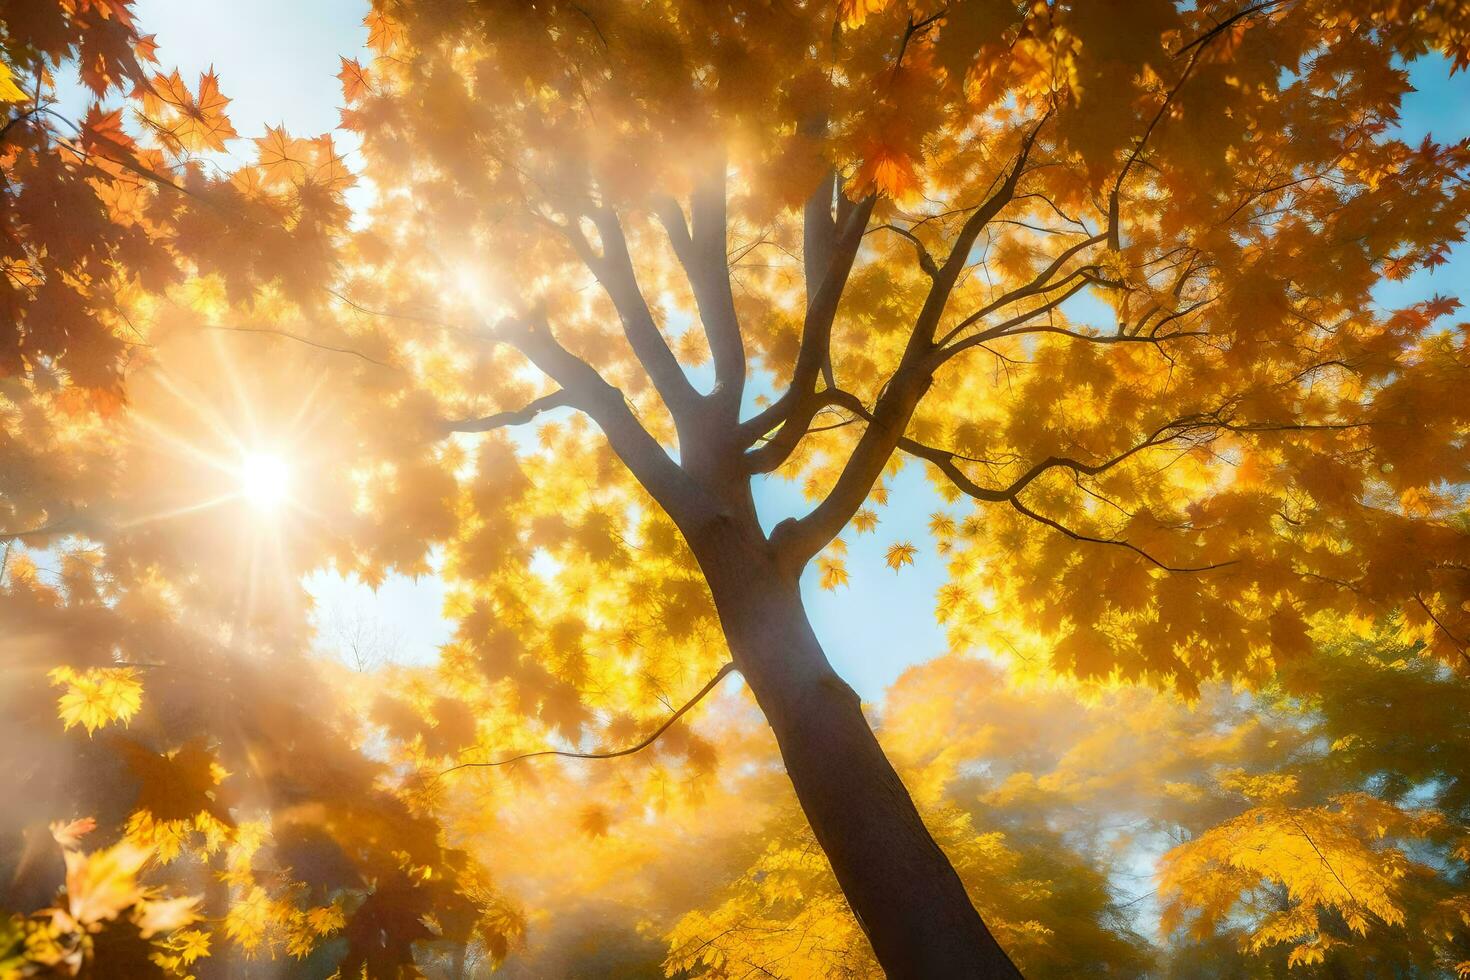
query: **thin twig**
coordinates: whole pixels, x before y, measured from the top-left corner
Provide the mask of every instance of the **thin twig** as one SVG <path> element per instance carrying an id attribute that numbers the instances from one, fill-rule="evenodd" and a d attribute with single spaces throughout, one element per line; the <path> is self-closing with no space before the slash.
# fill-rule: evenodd
<path id="1" fill-rule="evenodd" d="M 550 756 L 578 759 L 602 760 L 627 756 L 638 752 L 653 744 L 658 738 L 714 689 L 724 677 L 736 669 L 733 662 L 727 662 L 693 697 L 676 711 L 650 735 L 635 745 L 620 750 L 598 753 L 584 753 L 556 750 L 543 750 L 520 754 L 506 759 L 488 762 L 475 762 L 461 763 L 442 771 L 440 777 L 465 768 L 497 767 L 532 758 Z"/>

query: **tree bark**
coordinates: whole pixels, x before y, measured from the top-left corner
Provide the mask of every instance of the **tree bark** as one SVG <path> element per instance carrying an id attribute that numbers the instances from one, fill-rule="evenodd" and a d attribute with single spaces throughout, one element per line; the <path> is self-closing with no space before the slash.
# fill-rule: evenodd
<path id="1" fill-rule="evenodd" d="M 1022 976 L 986 928 L 951 863 L 932 838 L 862 712 L 858 696 L 832 669 L 805 614 L 797 582 L 782 574 L 762 547 L 726 540 L 697 547 L 735 661 L 772 728 L 800 804 L 882 968 L 891 980 L 965 980 L 969 978 L 1016 978 Z"/>

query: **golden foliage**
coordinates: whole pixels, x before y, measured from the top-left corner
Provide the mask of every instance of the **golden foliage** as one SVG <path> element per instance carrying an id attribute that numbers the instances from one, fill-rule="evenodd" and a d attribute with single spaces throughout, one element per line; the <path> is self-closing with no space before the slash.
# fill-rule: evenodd
<path id="1" fill-rule="evenodd" d="M 64 686 L 65 691 L 58 700 L 58 715 L 67 729 L 77 725 L 85 727 L 90 736 L 99 728 L 116 721 L 126 725 L 142 706 L 142 684 L 133 668 L 93 668 L 79 672 L 68 666 L 53 668 L 48 675 L 53 685 Z"/>
<path id="2" fill-rule="evenodd" d="M 910 534 L 903 466 L 922 467 L 944 503 L 929 528 L 949 571 L 934 608 L 956 655 L 904 679 L 881 717 L 884 744 L 987 919 L 1034 973 L 1146 968 L 1128 931 L 1106 926 L 1108 847 L 1077 814 L 1104 798 L 1135 822 L 1194 833 L 1164 860 L 1165 923 L 1232 946 L 1249 967 L 1326 967 L 1398 943 L 1415 970 L 1448 970 L 1465 932 L 1462 773 L 1384 721 L 1392 705 L 1457 706 L 1470 632 L 1466 333 L 1448 296 L 1381 309 L 1377 286 L 1444 265 L 1470 211 L 1470 149 L 1397 134 L 1407 62 L 1431 51 L 1462 68 L 1470 57 L 1462 3 L 1137 4 L 965 2 L 459 4 L 379 0 L 365 18 L 371 63 L 342 59 L 343 129 L 362 139 L 352 168 L 332 138 L 266 130 L 243 165 L 224 159 L 238 136 L 212 69 L 191 88 L 134 26 L 128 2 L 38 2 L 4 8 L 0 208 L 0 512 L 6 765 L 40 835 L 6 809 L 5 840 L 60 846 L 65 903 L 0 925 L 0 969 L 91 969 L 96 937 L 127 926 L 132 952 L 181 975 L 198 962 L 336 956 L 343 973 L 394 976 L 471 948 L 498 963 L 526 925 L 484 865 L 535 871 L 496 835 L 534 837 L 548 895 L 533 896 L 538 927 L 589 893 L 642 904 L 655 889 L 634 875 L 663 843 L 717 822 L 723 891 L 684 889 L 643 936 L 669 934 L 669 968 L 870 976 L 878 970 L 811 834 L 781 791 L 737 792 L 777 764 L 738 708 L 679 727 L 605 774 L 495 761 L 548 746 L 606 754 L 647 738 L 732 655 L 722 584 L 706 580 L 708 515 L 749 524 L 732 581 L 793 582 L 811 559 L 822 590 L 850 583 L 842 528 Z M 372 588 L 400 575 L 442 580 L 452 634 L 431 666 L 351 675 L 311 656 L 314 626 L 302 579 L 328 570 Z M 32 106 L 15 73 L 76 62 L 93 100 L 73 127 Z M 771 472 L 810 498 L 781 563 L 754 517 L 757 477 Z M 242 498 L 239 460 L 268 444 L 291 458 L 291 498 L 269 519 Z M 1397 665 L 1322 656 L 1324 634 L 1396 616 Z M 28 899 L 61 886 L 10 846 Z M 195 874 L 225 886 L 219 901 L 163 897 Z M 919 544 L 901 539 L 883 553 L 894 572 L 915 563 Z M 1458 721 L 1447 709 L 1426 729 L 1457 746 Z M 361 177 L 377 190 L 356 214 L 344 194 Z M 1006 676 L 957 655 L 979 650 L 1007 663 Z M 1344 703 L 1377 735 L 1346 730 Z"/>

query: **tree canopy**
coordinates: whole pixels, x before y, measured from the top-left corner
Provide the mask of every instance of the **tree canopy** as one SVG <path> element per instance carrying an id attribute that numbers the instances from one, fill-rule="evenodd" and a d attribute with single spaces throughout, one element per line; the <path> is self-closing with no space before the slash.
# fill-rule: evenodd
<path id="1" fill-rule="evenodd" d="M 277 968 L 314 976 L 509 975 L 908 976 L 975 962 L 978 976 L 1450 975 L 1470 973 L 1464 685 L 1470 670 L 1470 352 L 1451 295 L 1385 309 L 1382 287 L 1445 265 L 1470 216 L 1470 142 L 1405 141 L 1396 127 L 1412 61 L 1470 68 L 1470 9 L 1457 0 L 773 2 L 375 0 L 364 24 L 372 57 L 341 60 L 341 130 L 241 138 L 230 118 L 230 79 L 168 69 L 128 0 L 0 0 L 0 649 L 6 794 L 0 826 L 0 975 L 223 976 Z M 836 591 L 848 581 L 848 541 L 878 534 L 893 575 L 936 553 L 948 568 L 934 605 L 951 651 L 906 675 L 867 716 L 827 660 L 802 608 L 802 575 Z M 332 661 L 302 577 L 322 570 L 376 587 L 390 576 L 437 576 L 455 632 L 429 666 Z M 804 512 L 770 514 L 759 489 L 773 478 L 801 487 Z M 891 488 L 903 467 L 921 469 L 941 504 L 906 497 Z M 87 91 L 79 116 L 57 94 L 70 73 Z"/>

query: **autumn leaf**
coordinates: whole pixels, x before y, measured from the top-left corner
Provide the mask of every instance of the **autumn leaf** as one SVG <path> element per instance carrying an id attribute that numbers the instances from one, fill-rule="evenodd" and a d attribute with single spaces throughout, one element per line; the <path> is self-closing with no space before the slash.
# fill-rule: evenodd
<path id="1" fill-rule="evenodd" d="M 824 556 L 818 560 L 819 582 L 821 588 L 830 591 L 834 591 L 840 586 L 848 585 L 849 575 L 843 561 L 838 558 Z"/>
<path id="2" fill-rule="evenodd" d="M 146 811 L 158 821 L 197 820 L 201 813 L 227 826 L 233 825 L 228 806 L 228 793 L 222 784 L 229 775 L 222 769 L 202 737 L 198 737 L 171 751 L 159 753 L 132 739 L 120 739 L 117 744 L 121 755 L 137 781 L 138 794 L 134 804 L 137 809 Z"/>
<path id="3" fill-rule="evenodd" d="M 85 727 L 90 737 L 97 729 L 119 720 L 126 726 L 141 707 L 143 687 L 135 671 L 130 668 L 91 668 L 80 672 L 68 667 L 56 667 L 47 674 L 53 684 L 67 688 L 58 701 L 58 714 L 66 729 L 79 725 Z"/>
<path id="4" fill-rule="evenodd" d="M 74 921 L 83 926 L 90 926 L 113 919 L 139 902 L 146 894 L 137 880 L 138 873 L 150 857 L 148 850 L 128 842 L 123 842 L 109 848 L 86 854 L 73 850 L 65 850 L 67 910 Z"/>
<path id="5" fill-rule="evenodd" d="M 340 80 L 344 99 L 349 104 L 357 101 L 371 91 L 367 70 L 355 59 L 349 59 L 341 57 L 341 69 L 336 77 Z"/>
<path id="6" fill-rule="evenodd" d="M 201 919 L 197 909 L 202 899 L 197 896 L 185 896 L 168 899 L 147 899 L 139 903 L 133 916 L 143 938 L 148 939 L 162 933 L 172 932 Z"/>
<path id="7" fill-rule="evenodd" d="M 403 30 L 400 24 L 387 15 L 375 9 L 365 16 L 364 23 L 369 29 L 368 45 L 381 55 L 386 55 L 393 49 L 402 36 Z"/>
<path id="8" fill-rule="evenodd" d="M 342 909 L 336 904 L 312 909 L 307 914 L 309 923 L 313 931 L 322 936 L 327 936 L 343 928 L 346 920 Z"/>
<path id="9" fill-rule="evenodd" d="M 9 102 L 17 102 L 26 100 L 27 96 L 16 84 L 12 70 L 4 61 L 0 59 L 0 101 Z"/>
<path id="10" fill-rule="evenodd" d="M 209 956 L 211 952 L 211 935 L 201 930 L 191 929 L 183 929 L 168 937 L 164 945 L 169 954 L 178 957 L 180 966 L 187 966 L 202 958 Z"/>
<path id="11" fill-rule="evenodd" d="M 224 111 L 231 100 L 221 95 L 217 78 L 212 69 L 201 74 L 196 92 L 190 92 L 177 70 L 168 75 L 158 74 L 153 77 L 151 90 L 145 95 L 144 103 L 151 115 L 154 128 L 173 147 L 188 150 L 225 150 L 225 141 L 238 136 Z"/>
<path id="12" fill-rule="evenodd" d="M 50 830 L 53 837 L 60 846 L 67 849 L 74 849 L 80 844 L 81 838 L 95 830 L 97 825 L 95 819 L 89 817 L 67 822 L 53 822 L 50 826 Z"/>
<path id="13" fill-rule="evenodd" d="M 603 837 L 607 835 L 611 824 L 611 815 L 605 808 L 595 805 L 589 805 L 582 808 L 578 817 L 578 829 L 585 835 L 592 838 Z"/>
<path id="14" fill-rule="evenodd" d="M 157 63 L 156 51 L 158 47 L 156 34 L 138 35 L 133 47 L 134 53 L 140 61 L 151 63 Z"/>
<path id="15" fill-rule="evenodd" d="M 911 204 L 919 200 L 922 184 L 915 159 L 906 152 L 890 145 L 875 143 L 868 146 L 861 163 L 847 184 L 849 196 L 860 196 L 870 191 L 903 204 Z"/>
<path id="16" fill-rule="evenodd" d="M 861 26 L 866 20 L 869 14 L 880 12 L 888 6 L 889 0 L 838 0 L 839 14 L 844 27 L 853 28 Z"/>
<path id="17" fill-rule="evenodd" d="M 885 562 L 893 571 L 898 571 L 905 565 L 912 565 L 917 551 L 917 547 L 910 542 L 896 542 L 888 548 L 885 555 Z"/>

